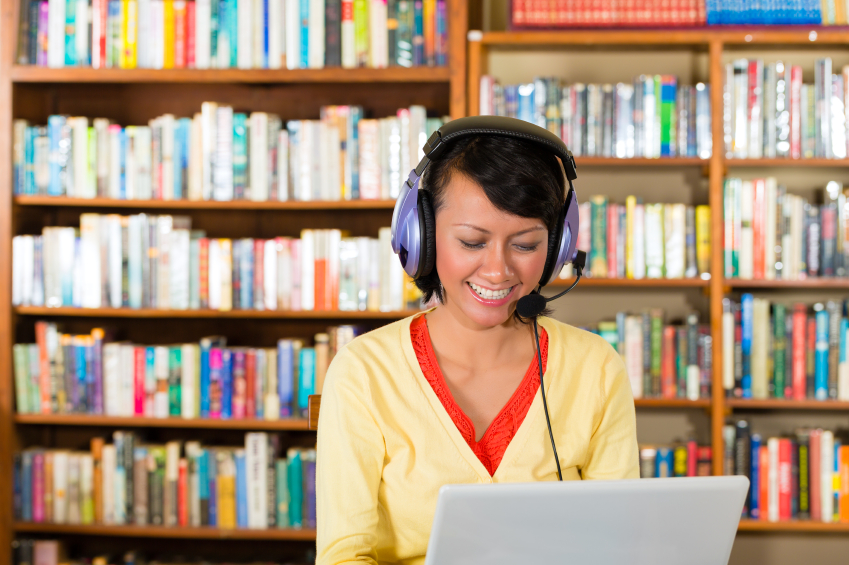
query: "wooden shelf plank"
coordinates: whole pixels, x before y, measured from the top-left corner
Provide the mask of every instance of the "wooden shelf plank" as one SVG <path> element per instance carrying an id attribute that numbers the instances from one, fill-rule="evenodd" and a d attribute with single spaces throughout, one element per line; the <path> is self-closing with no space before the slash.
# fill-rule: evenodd
<path id="1" fill-rule="evenodd" d="M 831 400 L 823 401 L 807 399 L 803 400 L 777 399 L 751 399 L 729 398 L 724 401 L 728 407 L 740 409 L 773 410 L 849 410 L 849 401 L 839 401 Z"/>
<path id="2" fill-rule="evenodd" d="M 423 67 L 407 68 L 403 67 L 346 69 L 337 67 L 320 69 L 162 69 L 127 69 L 53 68 L 34 66 L 12 66 L 11 77 L 13 82 L 22 83 L 244 83 L 263 84 L 286 83 L 415 83 L 449 82 L 450 73 L 449 67 Z"/>
<path id="3" fill-rule="evenodd" d="M 14 309 L 18 315 L 39 316 L 96 317 L 123 318 L 204 318 L 291 319 L 378 320 L 396 320 L 415 314 L 421 310 L 410 310 L 386 312 L 370 311 L 279 311 L 235 310 L 227 311 L 205 310 L 129 309 L 59 307 L 55 308 L 28 306 L 21 306 Z"/>
<path id="4" fill-rule="evenodd" d="M 181 418 L 123 417 L 81 414 L 15 414 L 14 420 L 17 424 L 30 425 L 126 427 L 169 428 L 200 429 L 278 431 L 309 431 L 308 421 L 304 418 L 281 419 L 277 421 L 253 419 L 205 419 L 199 418 L 187 419 Z"/>
<path id="5" fill-rule="evenodd" d="M 810 532 L 833 533 L 845 533 L 849 532 L 849 523 L 842 522 L 834 523 L 828 523 L 798 520 L 774 522 L 746 519 L 742 519 L 739 524 L 738 531 L 782 532 Z"/>
<path id="6" fill-rule="evenodd" d="M 578 156 L 575 158 L 577 167 L 588 166 L 638 166 L 651 167 L 674 166 L 707 166 L 710 161 L 696 157 L 652 158 L 634 157 L 636 158 L 617 158 L 590 156 Z"/>
<path id="7" fill-rule="evenodd" d="M 836 159 L 814 158 L 805 159 L 773 158 L 762 158 L 760 159 L 725 159 L 724 162 L 728 168 L 741 167 L 828 167 L 838 168 L 849 167 L 849 159 Z"/>
<path id="8" fill-rule="evenodd" d="M 709 408 L 711 405 L 711 399 L 702 399 L 694 400 L 674 398 L 675 399 L 661 398 L 638 398 L 634 400 L 636 408 Z"/>
<path id="9" fill-rule="evenodd" d="M 210 527 L 177 527 L 155 526 L 113 525 L 78 525 L 23 522 L 15 522 L 13 528 L 16 533 L 32 533 L 64 535 L 111 536 L 123 537 L 152 538 L 195 539 L 258 540 L 292 540 L 315 541 L 315 529 L 274 528 L 262 530 L 256 529 L 222 529 Z"/>
<path id="10" fill-rule="evenodd" d="M 598 287 L 627 288 L 632 287 L 645 288 L 708 287 L 711 281 L 698 278 L 676 279 L 630 279 L 608 278 L 582 278 L 576 288 L 587 287 Z M 549 284 L 548 287 L 566 287 L 570 285 L 574 282 L 574 278 L 568 279 L 558 279 Z"/>
<path id="11" fill-rule="evenodd" d="M 802 280 L 757 280 L 725 279 L 724 283 L 731 288 L 775 289 L 838 289 L 849 290 L 849 277 L 821 277 Z"/>
<path id="12" fill-rule="evenodd" d="M 338 210 L 393 209 L 396 200 L 305 201 L 266 201 L 258 202 L 241 200 L 231 201 L 151 200 L 128 200 L 105 198 L 79 198 L 59 196 L 36 196 L 22 195 L 14 197 L 14 203 L 21 206 L 45 206 L 99 208 L 169 209 L 200 210 L 290 210 L 298 211 L 307 210 Z"/>

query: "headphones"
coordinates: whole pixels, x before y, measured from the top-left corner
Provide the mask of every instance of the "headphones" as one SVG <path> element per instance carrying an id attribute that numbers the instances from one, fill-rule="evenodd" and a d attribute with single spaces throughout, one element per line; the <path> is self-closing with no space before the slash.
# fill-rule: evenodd
<path id="1" fill-rule="evenodd" d="M 423 147 L 424 157 L 410 173 L 402 188 L 395 204 L 391 226 L 391 244 L 393 251 L 397 254 L 406 273 L 415 279 L 428 275 L 433 269 L 436 255 L 435 242 L 435 223 L 432 196 L 428 189 L 420 186 L 420 180 L 430 162 L 440 156 L 452 142 L 466 137 L 482 135 L 507 137 L 531 142 L 558 157 L 569 187 L 564 204 L 554 230 L 550 233 L 545 264 L 539 283 L 541 288 L 552 281 L 560 272 L 564 265 L 575 261 L 577 255 L 576 246 L 579 223 L 578 201 L 572 182 L 577 176 L 574 157 L 560 138 L 544 128 L 519 119 L 500 116 L 473 116 L 450 121 L 433 133 Z"/>

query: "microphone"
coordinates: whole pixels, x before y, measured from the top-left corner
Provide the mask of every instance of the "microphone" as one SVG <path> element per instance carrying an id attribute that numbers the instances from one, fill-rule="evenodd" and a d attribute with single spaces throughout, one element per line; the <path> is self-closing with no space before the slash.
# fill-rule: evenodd
<path id="1" fill-rule="evenodd" d="M 582 276 L 582 271 L 585 265 L 586 259 L 586 252 L 577 250 L 574 262 L 577 272 L 577 276 L 575 281 L 570 287 L 554 296 L 547 298 L 536 291 L 519 299 L 517 303 L 517 312 L 521 317 L 529 319 L 538 317 L 545 309 L 547 303 L 561 297 L 572 290 L 578 283 Z"/>

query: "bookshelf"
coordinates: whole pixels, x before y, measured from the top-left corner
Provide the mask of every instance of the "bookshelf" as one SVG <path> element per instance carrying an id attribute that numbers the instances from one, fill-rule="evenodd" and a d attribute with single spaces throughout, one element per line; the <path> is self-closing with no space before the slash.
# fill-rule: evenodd
<path id="1" fill-rule="evenodd" d="M 84 199 L 62 197 L 12 196 L 12 121 L 20 117 L 44 124 L 48 115 L 58 113 L 107 117 L 121 124 L 141 124 L 165 112 L 185 117 L 199 110 L 201 102 L 209 100 L 246 110 L 274 112 L 284 120 L 318 118 L 320 106 L 332 104 L 357 104 L 364 107 L 367 118 L 393 115 L 397 109 L 419 103 L 435 115 L 466 116 L 466 37 L 469 6 L 465 0 L 447 0 L 448 60 L 444 67 L 266 70 L 262 69 L 130 69 L 52 68 L 15 65 L 19 0 L 0 0 L 0 179 L 0 253 L 0 350 L 8 352 L 0 366 L 0 475 L 7 478 L 0 487 L 0 546 L 8 549 L 15 536 L 72 540 L 90 552 L 142 549 L 156 538 L 173 554 L 186 552 L 237 561 L 297 558 L 315 542 L 315 530 L 282 528 L 262 530 L 190 527 L 79 525 L 13 522 L 12 454 L 33 444 L 77 449 L 91 438 L 118 430 L 147 431 L 156 438 L 188 439 L 239 438 L 246 431 L 264 431 L 281 434 L 281 448 L 315 444 L 306 418 L 231 420 L 95 416 L 79 414 L 14 414 L 12 344 L 30 339 L 36 319 L 61 319 L 64 326 L 81 329 L 105 322 L 140 343 L 159 343 L 164 339 L 188 339 L 214 332 L 248 343 L 270 343 L 280 337 L 310 337 L 335 321 L 373 327 L 410 315 L 412 311 L 389 312 L 156 310 L 48 308 L 11 308 L 11 238 L 20 233 L 34 233 L 49 225 L 74 225 L 80 213 L 176 213 L 191 216 L 193 225 L 214 231 L 222 237 L 269 237 L 295 234 L 303 228 L 342 228 L 356 235 L 377 235 L 377 229 L 390 223 L 394 200 L 251 202 Z M 9 549 L 0 552 L 0 565 L 12 562 Z"/>

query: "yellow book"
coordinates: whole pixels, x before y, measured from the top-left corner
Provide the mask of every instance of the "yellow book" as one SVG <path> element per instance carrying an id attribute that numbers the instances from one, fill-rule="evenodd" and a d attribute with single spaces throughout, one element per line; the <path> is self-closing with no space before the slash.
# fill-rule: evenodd
<path id="1" fill-rule="evenodd" d="M 122 55 L 120 61 L 121 68 L 133 69 L 137 67 L 137 38 L 138 6 L 137 0 L 124 0 L 124 6 L 123 33 L 124 39 Z"/>
<path id="2" fill-rule="evenodd" d="M 634 227 L 634 214 L 636 206 L 636 197 L 632 195 L 626 198 L 626 223 L 625 246 L 625 254 L 626 278 L 630 279 L 634 279 L 634 258 L 633 249 Z"/>
<path id="3" fill-rule="evenodd" d="M 696 206 L 695 216 L 696 214 L 696 249 L 697 263 L 699 274 L 710 273 L 710 257 L 711 253 L 710 242 L 711 212 L 709 206 L 706 205 Z"/>
<path id="4" fill-rule="evenodd" d="M 168 69 L 174 68 L 174 46 L 175 42 L 174 31 L 174 12 L 172 0 L 164 0 L 163 5 L 164 10 L 163 25 L 164 59 L 163 68 Z"/>
<path id="5" fill-rule="evenodd" d="M 233 454 L 227 451 L 221 450 L 216 453 L 218 464 L 217 491 L 218 496 L 217 519 L 217 526 L 222 529 L 232 529 L 236 527 L 235 472 L 235 465 Z"/>

